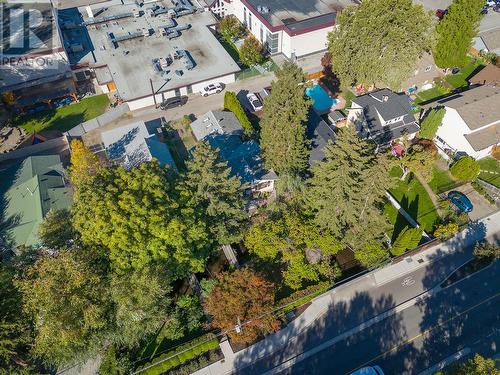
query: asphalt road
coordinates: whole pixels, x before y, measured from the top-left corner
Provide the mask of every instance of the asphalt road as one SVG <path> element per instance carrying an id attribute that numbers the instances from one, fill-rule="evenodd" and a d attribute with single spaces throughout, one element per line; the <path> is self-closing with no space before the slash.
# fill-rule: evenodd
<path id="1" fill-rule="evenodd" d="M 363 366 L 377 364 L 388 374 L 417 374 L 466 347 L 480 347 L 485 355 L 494 355 L 500 342 L 500 261 L 495 264 L 477 273 L 402 311 L 367 329 L 360 332 L 279 373 L 282 374 L 348 374 Z"/>
<path id="2" fill-rule="evenodd" d="M 238 374 L 252 374 L 277 373 L 286 366 L 292 366 L 282 373 L 291 374 L 343 374 L 360 366 L 383 353 L 413 337 L 418 337 L 410 343 L 412 358 L 396 354 L 401 352 L 402 348 L 381 357 L 376 361 L 389 369 L 388 374 L 412 374 L 419 370 L 418 366 L 425 368 L 447 356 L 453 348 L 426 353 L 429 349 L 428 340 L 418 335 L 446 316 L 445 312 L 464 310 L 500 291 L 500 276 L 497 264 L 460 283 L 443 290 L 425 302 L 412 303 L 411 300 L 423 295 L 424 292 L 437 286 L 453 271 L 472 257 L 472 247 L 464 246 L 462 251 L 456 251 L 410 273 L 383 284 L 373 286 L 371 277 L 361 278 L 350 288 L 340 288 L 331 297 L 334 303 L 326 312 L 298 336 L 291 338 L 283 349 L 268 356 L 254 361 L 248 366 L 236 364 Z M 375 317 L 397 307 L 400 311 L 375 324 L 363 329 L 358 327 Z M 498 321 L 498 308 L 488 310 L 493 316 L 480 312 L 483 318 Z M 293 365 L 301 353 L 313 353 L 311 356 Z M 493 327 L 490 321 L 475 320 L 482 327 Z M 499 299 L 477 306 L 479 310 L 494 302 L 500 307 Z M 480 333 L 480 329 L 471 329 L 470 334 Z M 333 343 L 320 352 L 318 348 L 324 347 L 329 342 Z M 248 353 L 248 357 L 258 357 L 257 353 Z M 480 284 L 487 288 L 480 294 Z M 403 310 L 401 304 L 407 305 L 410 299 L 408 307 Z M 346 335 L 351 330 L 356 333 Z"/>

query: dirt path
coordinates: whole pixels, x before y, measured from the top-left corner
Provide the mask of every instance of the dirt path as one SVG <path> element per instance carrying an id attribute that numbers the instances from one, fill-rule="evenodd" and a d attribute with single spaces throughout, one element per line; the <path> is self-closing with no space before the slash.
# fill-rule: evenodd
<path id="1" fill-rule="evenodd" d="M 439 216 L 442 218 L 444 215 L 444 213 L 440 206 L 438 198 L 434 192 L 425 180 L 425 179 L 420 176 L 417 174 L 415 174 L 417 178 L 422 185 L 424 187 L 433 203 L 437 211 Z"/>

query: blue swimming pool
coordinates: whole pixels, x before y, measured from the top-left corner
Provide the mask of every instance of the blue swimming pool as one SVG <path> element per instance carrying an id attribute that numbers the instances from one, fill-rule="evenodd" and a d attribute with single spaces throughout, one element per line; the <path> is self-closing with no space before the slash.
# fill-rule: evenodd
<path id="1" fill-rule="evenodd" d="M 312 99 L 313 105 L 314 108 L 319 111 L 324 111 L 329 109 L 333 106 L 337 104 L 337 100 L 330 97 L 328 93 L 320 86 L 320 85 L 316 84 L 306 89 L 306 95 Z"/>

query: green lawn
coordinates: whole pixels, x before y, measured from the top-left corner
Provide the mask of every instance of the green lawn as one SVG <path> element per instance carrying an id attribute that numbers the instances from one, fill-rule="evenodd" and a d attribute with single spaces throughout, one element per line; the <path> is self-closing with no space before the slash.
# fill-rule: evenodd
<path id="1" fill-rule="evenodd" d="M 481 169 L 480 173 L 479 178 L 499 188 L 500 188 L 500 162 L 495 159 L 491 157 L 487 157 L 478 161 L 480 165 Z"/>
<path id="2" fill-rule="evenodd" d="M 457 185 L 457 181 L 453 178 L 448 170 L 443 170 L 435 166 L 433 168 L 433 177 L 429 184 L 429 185 L 436 194 L 439 194 L 446 191 L 451 189 Z"/>
<path id="3" fill-rule="evenodd" d="M 462 68 L 459 73 L 454 75 L 450 74 L 445 77 L 446 81 L 454 87 L 456 88 L 460 88 L 468 85 L 467 79 L 478 67 L 482 65 L 482 62 L 473 58 L 469 58 L 469 62 Z"/>
<path id="4" fill-rule="evenodd" d="M 353 99 L 357 97 L 356 96 L 351 90 L 347 89 L 343 89 L 340 94 L 340 96 L 344 97 L 344 98 L 346 102 L 345 109 L 350 108 Z"/>
<path id="5" fill-rule="evenodd" d="M 404 209 L 428 232 L 433 232 L 433 228 L 440 219 L 437 211 L 429 195 L 423 186 L 413 174 L 411 174 L 403 181 L 398 181 L 397 186 L 390 190 L 391 194 L 395 197 Z M 395 212 L 387 208 L 389 217 L 393 216 L 393 220 L 398 224 L 396 219 L 394 218 Z"/>
<path id="6" fill-rule="evenodd" d="M 19 117 L 15 120 L 14 125 L 23 128 L 29 133 L 38 132 L 44 130 L 57 130 L 63 132 L 68 130 L 81 123 L 94 118 L 105 112 L 109 105 L 109 101 L 107 95 L 103 94 L 86 98 L 77 103 L 62 107 L 57 108 L 53 110 L 26 116 Z"/>
<path id="7" fill-rule="evenodd" d="M 446 95 L 450 92 L 445 88 L 441 86 L 437 85 L 430 89 L 423 91 L 419 92 L 416 94 L 417 98 L 415 102 L 416 105 L 423 103 L 434 100 Z"/>

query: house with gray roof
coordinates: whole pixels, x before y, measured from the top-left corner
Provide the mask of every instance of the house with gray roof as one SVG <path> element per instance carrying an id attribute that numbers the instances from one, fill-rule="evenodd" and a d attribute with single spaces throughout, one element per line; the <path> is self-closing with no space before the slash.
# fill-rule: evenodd
<path id="1" fill-rule="evenodd" d="M 500 86 L 485 84 L 436 101 L 427 105 L 426 109 L 438 107 L 443 107 L 447 110 L 441 124 L 436 133 L 435 142 L 438 147 L 448 155 L 452 156 L 457 153 L 465 153 L 477 159 L 483 158 L 489 155 L 494 145 L 500 145 Z"/>
<path id="2" fill-rule="evenodd" d="M 412 111 L 409 97 L 404 93 L 396 93 L 389 89 L 385 88 L 354 98 L 348 116 L 348 123 L 354 124 L 361 138 L 372 140 L 379 146 L 385 146 L 405 135 L 411 138 L 418 132 L 419 128 Z"/>
<path id="3" fill-rule="evenodd" d="M 139 121 L 101 132 L 100 136 L 107 158 L 113 163 L 120 164 L 127 168 L 138 166 L 140 163 L 154 159 L 158 160 L 162 166 L 169 165 L 176 170 L 176 165 L 170 152 L 166 144 L 160 141 L 157 133 L 157 129 L 153 126 L 148 127 L 144 121 Z"/>
<path id="4" fill-rule="evenodd" d="M 207 141 L 211 147 L 218 149 L 222 159 L 227 161 L 232 171 L 232 175 L 236 175 L 240 177 L 242 183 L 246 184 L 251 192 L 270 192 L 274 191 L 274 183 L 278 178 L 274 171 L 264 169 L 259 143 L 252 141 L 242 141 L 243 129 L 241 124 L 232 112 L 226 111 L 210 111 L 191 123 L 191 128 L 195 137 L 199 141 Z"/>
<path id="5" fill-rule="evenodd" d="M 328 124 L 312 107 L 309 110 L 307 128 L 306 136 L 310 141 L 310 151 L 309 164 L 311 165 L 315 162 L 323 160 L 325 158 L 324 149 L 330 140 L 334 141 L 335 134 L 333 125 Z"/>
<path id="6" fill-rule="evenodd" d="M 61 209 L 68 208 L 71 203 L 71 192 L 64 179 L 64 170 L 59 155 L 41 155 L 39 156 L 30 156 L 18 163 L 11 165 L 4 169 L 0 170 L 0 250 L 3 251 L 15 248 L 19 246 L 37 246 L 39 242 L 38 235 L 38 229 L 40 224 L 51 209 Z"/>

